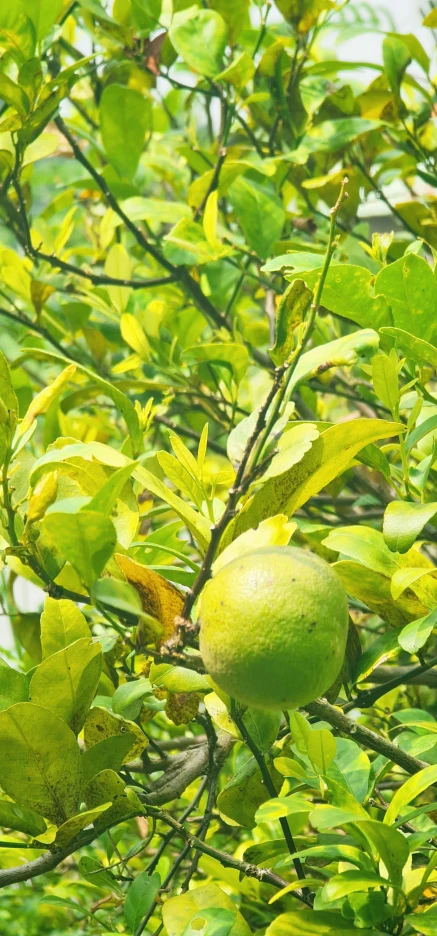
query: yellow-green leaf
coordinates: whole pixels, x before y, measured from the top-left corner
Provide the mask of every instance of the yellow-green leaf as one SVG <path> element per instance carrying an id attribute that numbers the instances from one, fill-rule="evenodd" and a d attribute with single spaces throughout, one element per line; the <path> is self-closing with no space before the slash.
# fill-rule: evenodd
<path id="1" fill-rule="evenodd" d="M 255 527 L 265 518 L 281 512 L 286 513 L 289 518 L 298 509 L 348 467 L 356 454 L 369 443 L 396 435 L 405 428 L 400 424 L 371 418 L 358 418 L 328 428 L 314 441 L 310 450 L 303 456 L 302 460 L 282 475 L 269 479 L 239 513 L 224 539 L 225 544 L 244 531 Z"/>
<path id="2" fill-rule="evenodd" d="M 30 808 L 59 826 L 78 811 L 82 779 L 80 750 L 73 733 L 64 721 L 48 709 L 25 701 L 0 713 L 0 742 L 3 753 L 0 763 L 0 783 L 4 791 L 20 805 Z"/>
<path id="3" fill-rule="evenodd" d="M 43 659 L 67 647 L 74 642 L 91 636 L 90 629 L 84 616 L 75 603 L 68 599 L 55 599 L 47 595 L 41 617 L 41 642 Z"/>
<path id="4" fill-rule="evenodd" d="M 30 684 L 30 700 L 52 711 L 64 720 L 77 736 L 83 726 L 85 718 L 93 700 L 99 681 L 102 665 L 102 653 L 100 645 L 89 638 L 82 638 L 48 657 L 37 667 Z"/>

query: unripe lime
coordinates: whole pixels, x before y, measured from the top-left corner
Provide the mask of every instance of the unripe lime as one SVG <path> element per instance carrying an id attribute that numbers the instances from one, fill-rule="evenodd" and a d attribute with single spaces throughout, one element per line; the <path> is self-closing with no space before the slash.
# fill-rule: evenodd
<path id="1" fill-rule="evenodd" d="M 205 586 L 200 601 L 200 649 L 206 669 L 220 688 L 241 703 L 265 709 L 291 709 L 302 707 L 326 692 L 338 677 L 344 658 L 348 628 L 348 612 L 346 595 L 340 579 L 327 562 L 307 551 L 291 547 L 267 547 L 247 553 L 224 566 Z"/>

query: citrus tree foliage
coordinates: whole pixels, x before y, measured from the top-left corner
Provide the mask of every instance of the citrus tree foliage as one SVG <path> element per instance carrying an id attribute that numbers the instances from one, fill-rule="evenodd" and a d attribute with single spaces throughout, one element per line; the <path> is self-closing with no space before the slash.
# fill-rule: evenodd
<path id="1" fill-rule="evenodd" d="M 375 7 L 324 0 L 207 0 L 203 3 L 151 0 L 8 0 L 0 9 L 0 320 L 0 409 L 2 616 L 11 620 L 16 650 L 4 649 L 0 663 L 0 930 L 12 936 L 71 933 L 182 936 L 437 934 L 436 882 L 437 736 L 436 677 L 437 353 L 435 72 L 416 34 L 397 35 Z M 198 650 L 197 600 L 210 576 L 247 550 L 291 542 L 330 561 L 347 590 L 351 618 L 346 659 L 337 685 L 302 711 L 274 712 L 242 708 L 212 685 Z M 337 60 L 335 50 L 345 32 L 371 30 L 382 51 L 379 65 Z M 364 218 L 382 205 L 385 214 L 376 234 Z M 432 41 L 437 11 L 424 19 Z M 39 587 L 25 605 L 25 581 Z"/>

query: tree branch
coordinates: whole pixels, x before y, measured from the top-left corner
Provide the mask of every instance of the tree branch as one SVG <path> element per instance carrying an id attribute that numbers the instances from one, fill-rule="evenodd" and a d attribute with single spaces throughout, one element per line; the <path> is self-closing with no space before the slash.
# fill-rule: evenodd
<path id="1" fill-rule="evenodd" d="M 59 352 L 65 357 L 73 361 L 76 360 L 75 359 L 71 352 L 63 347 L 56 339 L 51 336 L 47 329 L 42 326 L 30 321 L 23 317 L 14 314 L 8 310 L 0 307 L 0 316 L 7 318 L 15 323 L 25 327 L 44 338 L 49 343 Z"/>
<path id="2" fill-rule="evenodd" d="M 152 785 L 145 798 L 146 805 L 152 809 L 178 798 L 191 783 L 208 769 L 209 759 L 208 743 L 204 743 L 174 757 L 169 763 L 169 769 L 157 780 Z M 16 867 L 0 869 L 0 889 L 15 883 L 21 882 L 51 871 L 77 849 L 89 844 L 101 834 L 92 829 L 82 833 L 68 844 L 64 849 L 54 849 L 23 865 Z M 215 769 L 219 770 L 235 742 L 233 736 L 221 731 L 218 736 L 214 754 Z M 284 882 L 275 886 L 286 886 Z M 115 824 L 119 823 L 119 818 Z"/>
<path id="3" fill-rule="evenodd" d="M 179 281 L 206 316 L 218 327 L 229 327 L 226 317 L 215 308 L 210 301 L 203 293 L 199 285 L 185 267 L 176 267 L 165 258 L 154 245 L 150 243 L 141 231 L 129 218 L 125 213 L 110 190 L 105 180 L 97 171 L 86 157 L 67 127 L 61 117 L 56 117 L 55 122 L 59 130 L 68 141 L 77 160 L 83 165 L 94 180 L 105 197 L 108 204 L 123 222 L 125 226 L 131 233 L 139 245 L 173 276 Z"/>
<path id="4" fill-rule="evenodd" d="M 47 263 L 52 267 L 77 276 L 87 279 L 94 285 L 114 285 L 118 286 L 129 287 L 135 290 L 140 289 L 145 289 L 168 284 L 173 282 L 178 278 L 174 273 L 166 277 L 160 277 L 148 279 L 123 279 L 103 274 L 92 273 L 65 261 L 53 255 L 48 254 L 34 247 L 30 241 L 26 245 L 26 253 L 33 258 Z"/>
<path id="5" fill-rule="evenodd" d="M 305 707 L 309 714 L 327 722 L 343 734 L 394 762 L 409 774 L 415 774 L 429 765 L 408 754 L 394 744 L 362 725 L 357 723 L 345 715 L 340 710 L 323 699 L 319 699 Z"/>
<path id="6" fill-rule="evenodd" d="M 395 675 L 385 683 L 375 688 L 359 692 L 357 696 L 343 707 L 343 712 L 346 713 L 354 708 L 370 708 L 380 698 L 392 689 L 396 688 L 401 685 L 406 684 L 430 670 L 437 664 L 437 657 L 433 657 L 428 663 L 419 665 L 412 667 L 402 667 L 402 672 Z"/>
<path id="7" fill-rule="evenodd" d="M 379 666 L 369 676 L 367 681 L 379 684 L 386 683 L 395 678 L 401 678 L 401 684 L 407 681 L 413 685 L 418 685 L 427 686 L 431 688 L 437 688 L 437 669 L 422 670 L 422 673 L 409 677 L 408 675 L 411 671 L 410 667 L 398 666 Z"/>
<path id="8" fill-rule="evenodd" d="M 285 887 L 289 883 L 270 870 L 249 863 L 229 855 L 205 843 L 191 834 L 176 820 L 169 814 L 163 811 L 157 813 L 150 813 L 166 823 L 183 837 L 190 846 L 217 860 L 225 867 L 233 869 L 249 877 L 253 877 L 261 882 L 270 884 L 279 888 Z M 310 908 L 312 907 L 311 902 L 299 888 L 289 893 Z"/>

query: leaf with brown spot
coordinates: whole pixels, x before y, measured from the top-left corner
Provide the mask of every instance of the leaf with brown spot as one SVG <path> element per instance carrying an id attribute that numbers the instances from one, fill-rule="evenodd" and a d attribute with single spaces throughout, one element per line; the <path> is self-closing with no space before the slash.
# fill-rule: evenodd
<path id="1" fill-rule="evenodd" d="M 175 631 L 175 617 L 180 615 L 183 607 L 183 599 L 181 593 L 169 582 L 163 577 L 154 571 L 126 556 L 116 553 L 115 558 L 120 569 L 130 585 L 134 586 L 140 597 L 143 611 L 159 621 L 165 630 L 157 641 L 156 633 L 152 632 L 148 641 L 147 625 L 145 625 L 144 642 L 155 642 L 158 646 L 169 639 Z"/>
<path id="2" fill-rule="evenodd" d="M 165 711 L 168 718 L 177 726 L 187 724 L 196 717 L 201 700 L 202 701 L 203 695 L 199 693 L 169 693 Z"/>
<path id="3" fill-rule="evenodd" d="M 105 739 L 124 734 L 129 733 L 134 736 L 132 745 L 124 758 L 123 763 L 125 763 L 140 755 L 149 741 L 139 727 L 132 721 L 125 719 L 103 707 L 95 706 L 90 711 L 84 725 L 84 735 L 85 747 L 89 749 L 99 742 Z"/>

